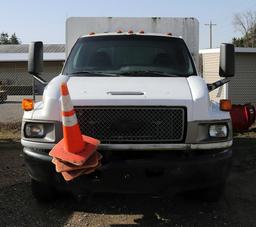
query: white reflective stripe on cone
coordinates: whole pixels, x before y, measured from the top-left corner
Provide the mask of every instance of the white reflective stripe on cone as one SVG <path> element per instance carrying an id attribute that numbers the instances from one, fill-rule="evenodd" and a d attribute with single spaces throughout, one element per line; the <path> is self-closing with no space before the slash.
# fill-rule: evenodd
<path id="1" fill-rule="evenodd" d="M 69 95 L 65 96 L 61 96 L 61 104 L 62 112 L 68 112 L 73 110 L 73 106 Z"/>
<path id="2" fill-rule="evenodd" d="M 75 114 L 71 116 L 66 117 L 68 116 L 62 116 L 62 120 L 63 126 L 67 126 L 70 127 L 76 125 L 78 122 Z"/>

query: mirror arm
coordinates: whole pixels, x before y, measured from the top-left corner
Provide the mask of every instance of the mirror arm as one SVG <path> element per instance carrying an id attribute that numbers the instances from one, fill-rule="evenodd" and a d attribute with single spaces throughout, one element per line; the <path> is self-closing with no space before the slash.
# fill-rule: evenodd
<path id="1" fill-rule="evenodd" d="M 33 77 L 39 82 L 43 85 L 47 85 L 49 83 L 46 81 L 38 75 L 34 75 L 33 73 Z"/>
<path id="2" fill-rule="evenodd" d="M 225 78 L 225 79 L 220 80 L 210 84 L 207 84 L 207 85 L 209 92 L 210 92 L 220 87 L 229 82 L 230 82 L 230 79 Z"/>

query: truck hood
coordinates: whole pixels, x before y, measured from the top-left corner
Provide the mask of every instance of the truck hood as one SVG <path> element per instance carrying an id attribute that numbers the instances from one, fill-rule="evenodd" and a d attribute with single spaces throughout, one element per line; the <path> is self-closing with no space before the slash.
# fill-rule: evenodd
<path id="1" fill-rule="evenodd" d="M 159 78 L 151 77 L 69 77 L 64 75 L 60 75 L 52 80 L 44 90 L 43 101 L 36 104 L 34 111 L 29 111 L 24 114 L 24 118 L 33 119 L 40 119 L 61 121 L 60 96 L 60 86 L 62 82 L 67 82 L 72 102 L 74 106 L 133 106 L 181 106 L 187 108 L 187 121 L 198 121 L 214 119 L 229 119 L 228 113 L 220 111 L 217 104 L 210 102 L 207 86 L 201 77 L 197 76 L 191 76 L 187 78 L 183 77 L 163 77 Z"/>
<path id="2" fill-rule="evenodd" d="M 190 104 L 192 100 L 192 98 L 188 82 L 186 78 L 174 78 L 166 77 L 162 78 L 142 77 L 92 77 L 94 78 L 86 77 L 71 77 L 68 81 L 68 86 L 73 104 L 81 106 L 86 105 L 171 105 L 186 106 Z"/>

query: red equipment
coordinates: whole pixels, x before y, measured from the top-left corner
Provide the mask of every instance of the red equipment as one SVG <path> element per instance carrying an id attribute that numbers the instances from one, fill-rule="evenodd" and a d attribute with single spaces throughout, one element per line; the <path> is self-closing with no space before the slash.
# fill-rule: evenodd
<path id="1" fill-rule="evenodd" d="M 234 131 L 239 132 L 243 132 L 248 130 L 251 125 L 255 122 L 256 112 L 256 110 L 254 106 L 250 104 L 247 104 L 243 105 L 232 105 L 232 108 L 230 112 L 232 121 L 233 129 Z"/>

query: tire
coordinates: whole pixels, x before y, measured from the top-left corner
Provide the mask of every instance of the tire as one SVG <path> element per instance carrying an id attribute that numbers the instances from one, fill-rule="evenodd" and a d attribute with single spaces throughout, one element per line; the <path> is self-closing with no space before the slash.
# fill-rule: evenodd
<path id="1" fill-rule="evenodd" d="M 51 202 L 56 200 L 57 198 L 57 193 L 56 189 L 52 186 L 48 184 L 31 179 L 31 187 L 32 193 L 35 198 L 38 202 Z"/>

